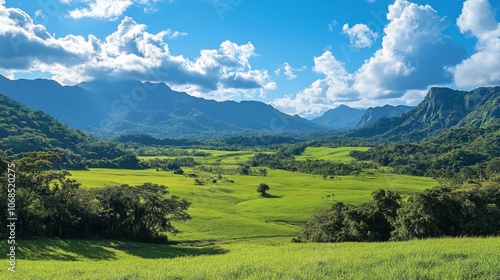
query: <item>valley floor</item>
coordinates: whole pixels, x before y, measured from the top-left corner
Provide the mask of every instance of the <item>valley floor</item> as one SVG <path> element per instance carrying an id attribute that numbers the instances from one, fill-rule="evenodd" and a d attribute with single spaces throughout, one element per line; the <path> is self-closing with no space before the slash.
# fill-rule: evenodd
<path id="1" fill-rule="evenodd" d="M 85 189 L 124 184 L 135 185 L 150 182 L 168 186 L 171 193 L 192 202 L 188 212 L 194 218 L 188 222 L 175 224 L 183 233 L 169 237 L 173 244 L 166 245 L 106 240 L 39 240 L 18 241 L 16 273 L 9 273 L 6 261 L 0 273 L 0 279 L 229 279 L 457 279 L 500 279 L 500 238 L 466 238 L 417 240 L 406 242 L 314 244 L 291 243 L 291 238 L 297 236 L 314 209 L 331 205 L 336 202 L 355 203 L 369 201 L 371 192 L 378 189 L 396 190 L 405 195 L 436 186 L 437 182 L 431 178 L 392 174 L 382 170 L 365 170 L 357 175 L 326 178 L 316 175 L 268 169 L 266 176 L 246 175 L 223 175 L 234 182 L 219 182 L 197 186 L 190 176 L 174 175 L 172 171 L 142 170 L 93 169 L 87 171 L 72 171 L 71 178 L 81 182 Z M 195 159 L 204 164 L 219 163 L 226 167 L 237 166 L 238 162 L 247 160 L 252 152 L 212 152 L 212 157 Z M 349 162 L 347 149 L 308 148 L 300 160 L 317 157 Z M 255 188 L 261 183 L 267 183 L 271 188 L 267 197 L 260 197 Z M 183 167 L 186 174 L 195 172 L 193 168 Z M 0 247 L 3 252 L 7 252 L 7 244 L 2 243 Z M 200 176 L 214 176 L 198 172 Z"/>

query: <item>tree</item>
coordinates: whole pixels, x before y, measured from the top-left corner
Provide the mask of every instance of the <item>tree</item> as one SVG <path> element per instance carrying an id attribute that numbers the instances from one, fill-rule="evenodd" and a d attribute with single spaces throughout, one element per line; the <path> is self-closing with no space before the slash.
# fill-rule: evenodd
<path id="1" fill-rule="evenodd" d="M 494 158 L 487 164 L 486 171 L 489 176 L 493 176 L 495 174 L 500 174 L 500 158 Z"/>
<path id="2" fill-rule="evenodd" d="M 130 238 L 134 240 L 153 240 L 159 237 L 166 232 L 174 234 L 179 232 L 171 223 L 171 221 L 184 221 L 191 218 L 186 212 L 190 203 L 184 199 L 180 199 L 175 196 L 168 197 L 169 191 L 165 186 L 150 183 L 146 183 L 138 186 L 133 186 L 125 185 L 108 187 L 96 190 L 96 197 L 100 201 L 103 220 L 104 222 L 102 226 L 105 232 L 109 236 Z"/>
<path id="3" fill-rule="evenodd" d="M 258 169 L 261 176 L 267 176 L 267 169 L 265 168 L 260 168 Z"/>
<path id="4" fill-rule="evenodd" d="M 184 174 L 184 170 L 181 168 L 176 169 L 178 170 L 174 170 L 174 174 L 180 175 Z"/>
<path id="5" fill-rule="evenodd" d="M 267 184 L 263 183 L 261 183 L 258 187 L 256 191 L 262 194 L 260 195 L 262 196 L 266 195 L 266 191 L 270 190 L 270 188 Z"/>

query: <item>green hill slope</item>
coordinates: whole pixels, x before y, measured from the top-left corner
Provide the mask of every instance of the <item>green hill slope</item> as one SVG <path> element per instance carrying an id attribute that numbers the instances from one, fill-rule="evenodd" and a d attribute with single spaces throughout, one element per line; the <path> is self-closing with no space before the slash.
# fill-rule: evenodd
<path id="1" fill-rule="evenodd" d="M 113 143 L 99 140 L 80 131 L 74 130 L 65 125 L 60 123 L 52 117 L 40 111 L 35 111 L 21 104 L 0 93 L 0 150 L 9 151 L 9 154 L 16 154 L 25 152 L 40 151 L 53 151 L 59 153 L 62 157 L 62 167 L 71 168 L 84 168 L 86 164 L 94 166 L 104 166 L 113 167 L 111 161 L 117 160 L 115 163 L 130 157 L 130 155 Z"/>

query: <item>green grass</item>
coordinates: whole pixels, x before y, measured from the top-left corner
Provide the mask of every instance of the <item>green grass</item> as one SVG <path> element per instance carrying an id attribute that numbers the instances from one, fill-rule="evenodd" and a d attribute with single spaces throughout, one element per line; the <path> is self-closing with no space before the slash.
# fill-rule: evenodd
<path id="1" fill-rule="evenodd" d="M 195 151 L 210 153 L 211 155 L 207 157 L 197 156 L 190 156 L 197 162 L 203 164 L 213 164 L 219 161 L 223 164 L 230 164 L 230 165 L 234 164 L 245 163 L 249 158 L 255 154 L 255 152 L 249 151 L 230 151 L 212 150 L 198 149 Z M 145 161 L 147 161 L 155 158 L 162 159 L 168 159 L 177 158 L 174 156 L 140 156 L 139 159 Z M 181 157 L 188 157 L 186 156 L 178 156 Z"/>
<path id="2" fill-rule="evenodd" d="M 371 147 L 340 147 L 336 148 L 320 147 L 307 147 L 304 153 L 296 157 L 296 160 L 303 160 L 312 159 L 310 160 L 318 159 L 335 161 L 346 162 L 350 162 L 355 158 L 350 157 L 349 154 L 352 151 L 366 151 Z"/>
<path id="3" fill-rule="evenodd" d="M 499 279 L 500 271 L 500 238 L 474 238 L 418 240 L 406 242 L 376 243 L 302 244 L 290 243 L 288 239 L 275 238 L 215 244 L 206 244 L 202 246 L 148 244 L 102 240 L 98 241 L 75 241 L 41 240 L 19 242 L 18 250 L 17 273 L 11 273 L 5 269 L 0 270 L 0 279 L 176 279 L 343 279 Z"/>
<path id="4" fill-rule="evenodd" d="M 188 212 L 194 217 L 189 222 L 175 224 L 183 233 L 171 239 L 176 240 L 223 240 L 258 237 L 295 236 L 300 232 L 300 223 L 306 220 L 314 209 L 330 205 L 335 202 L 357 203 L 367 201 L 371 198 L 371 192 L 377 189 L 396 190 L 408 194 L 436 186 L 437 182 L 431 178 L 381 173 L 371 173 L 363 172 L 358 176 L 339 176 L 334 179 L 323 180 L 322 176 L 279 170 L 269 170 L 267 176 L 245 176 L 241 175 L 229 176 L 235 183 L 221 183 L 199 186 L 194 185 L 194 179 L 181 175 L 175 175 L 171 172 L 157 171 L 152 169 L 144 170 L 91 169 L 90 171 L 72 171 L 72 178 L 80 182 L 86 187 L 99 187 L 124 184 L 137 185 L 148 182 L 166 185 L 173 194 L 186 199 L 192 203 Z M 262 181 L 271 187 L 270 198 L 261 198 L 255 189 Z M 325 195 L 335 194 L 334 200 L 324 200 Z M 191 168 L 185 168 L 186 173 L 191 173 Z"/>
<path id="5" fill-rule="evenodd" d="M 309 244 L 294 244 L 289 241 L 300 232 L 303 223 L 314 209 L 331 205 L 336 202 L 357 203 L 368 201 L 372 191 L 380 188 L 399 191 L 408 194 L 436 186 L 437 182 L 430 178 L 391 174 L 378 171 L 365 171 L 357 176 L 337 176 L 333 179 L 324 180 L 322 176 L 277 170 L 268 170 L 268 176 L 226 176 L 235 183 L 219 183 L 200 186 L 194 185 L 194 179 L 164 171 L 141 170 L 92 169 L 88 171 L 72 171 L 72 177 L 88 188 L 125 184 L 134 185 L 150 182 L 166 185 L 172 194 L 188 199 L 192 203 L 188 211 L 194 218 L 188 222 L 175 224 L 183 233 L 169 238 L 177 245 L 164 245 L 105 240 L 81 241 L 41 240 L 19 241 L 17 272 L 10 275 L 6 268 L 0 271 L 0 279 L 267 279 L 500 279 L 500 238 L 476 238 L 420 240 L 408 242 L 373 243 Z M 195 157 L 202 164 L 212 164 L 219 160 L 223 166 L 230 166 L 247 160 L 255 152 L 247 151 L 211 151 L 211 157 Z M 351 160 L 348 156 L 349 151 L 357 148 L 307 148 L 305 153 L 298 159 L 319 158 L 346 162 Z M 259 183 L 267 183 L 271 188 L 268 198 L 260 197 L 256 190 Z M 335 194 L 334 200 L 324 200 L 325 195 Z M 5 253 L 7 249 L 4 241 L 0 246 Z M 182 168 L 188 173 L 194 172 L 191 168 Z M 214 176 L 209 174 L 198 174 L 204 176 Z"/>

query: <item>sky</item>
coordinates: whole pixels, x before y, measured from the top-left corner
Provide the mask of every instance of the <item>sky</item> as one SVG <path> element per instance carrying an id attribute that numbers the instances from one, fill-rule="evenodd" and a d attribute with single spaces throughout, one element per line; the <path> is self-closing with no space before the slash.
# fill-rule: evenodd
<path id="1" fill-rule="evenodd" d="M 217 100 L 255 100 L 267 103 L 286 113 L 311 118 L 342 104 L 358 108 L 390 104 L 417 105 L 431 86 L 444 86 L 459 89 L 470 89 L 481 86 L 500 85 L 500 0 L 469 0 L 463 1 L 421 0 L 339 0 L 335 1 L 305 0 L 290 1 L 266 0 L 52 0 L 20 1 L 0 0 L 0 74 L 12 79 L 51 78 L 66 86 L 97 79 L 121 80 L 128 79 L 165 83 L 173 89 L 199 97 Z"/>

